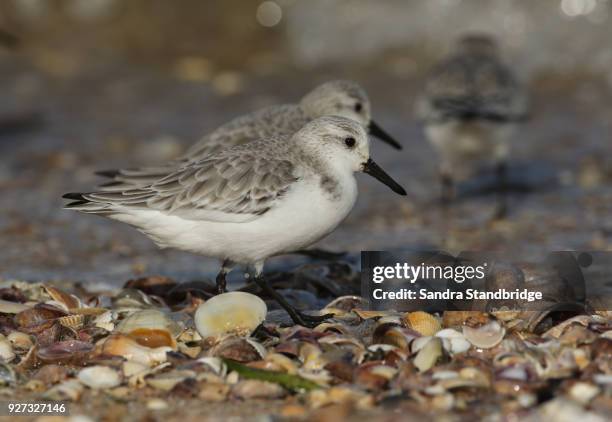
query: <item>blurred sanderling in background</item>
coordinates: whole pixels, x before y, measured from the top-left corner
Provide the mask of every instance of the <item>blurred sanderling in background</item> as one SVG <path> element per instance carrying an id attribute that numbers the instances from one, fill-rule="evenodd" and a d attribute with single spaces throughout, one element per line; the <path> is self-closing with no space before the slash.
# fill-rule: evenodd
<path id="1" fill-rule="evenodd" d="M 424 126 L 426 137 L 439 155 L 443 200 L 451 200 L 455 195 L 455 181 L 471 176 L 483 164 L 495 164 L 500 190 L 504 188 L 509 147 L 517 125 L 526 119 L 528 110 L 527 96 L 523 86 L 519 83 L 510 67 L 503 63 L 497 43 L 488 35 L 472 34 L 459 39 L 451 53 L 432 70 L 426 82 L 424 94 L 417 103 L 417 113 Z"/>

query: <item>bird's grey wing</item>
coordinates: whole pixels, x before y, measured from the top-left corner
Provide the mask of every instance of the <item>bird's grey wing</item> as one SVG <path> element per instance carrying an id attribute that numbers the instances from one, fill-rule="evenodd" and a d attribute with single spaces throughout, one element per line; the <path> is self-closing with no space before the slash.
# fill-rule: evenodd
<path id="1" fill-rule="evenodd" d="M 101 186 L 101 190 L 111 192 L 125 191 L 131 188 L 142 187 L 154 183 L 174 170 L 183 167 L 189 163 L 199 161 L 225 150 L 259 139 L 271 138 L 281 136 L 291 135 L 301 128 L 308 120 L 299 106 L 291 104 L 284 104 L 265 108 L 234 119 L 204 137 L 189 148 L 185 154 L 174 160 L 160 165 L 100 172 L 98 174 L 113 179 Z"/>
<path id="2" fill-rule="evenodd" d="M 426 84 L 426 92 L 418 104 L 418 115 L 427 122 L 437 122 L 452 119 L 466 120 L 479 119 L 503 123 L 524 120 L 527 114 L 527 98 L 523 88 L 519 83 L 509 68 L 494 58 L 482 57 L 460 57 L 452 58 L 438 66 L 432 73 Z"/>
<path id="3" fill-rule="evenodd" d="M 292 104 L 270 106 L 237 118 L 220 127 L 191 146 L 181 158 L 188 161 L 198 161 L 206 157 L 232 147 L 245 144 L 254 140 L 274 137 L 291 135 L 301 128 L 307 121 L 299 106 Z"/>
<path id="4" fill-rule="evenodd" d="M 272 208 L 296 180 L 294 164 L 287 159 L 261 154 L 260 148 L 256 145 L 248 148 L 235 148 L 194 163 L 189 164 L 168 174 L 156 182 L 146 187 L 130 189 L 122 192 L 98 192 L 81 195 L 84 200 L 106 205 L 105 210 L 118 207 L 143 208 L 158 210 L 170 215 L 176 215 L 187 219 L 215 221 L 247 221 L 265 213 Z M 265 141 L 255 142 L 264 145 Z"/>

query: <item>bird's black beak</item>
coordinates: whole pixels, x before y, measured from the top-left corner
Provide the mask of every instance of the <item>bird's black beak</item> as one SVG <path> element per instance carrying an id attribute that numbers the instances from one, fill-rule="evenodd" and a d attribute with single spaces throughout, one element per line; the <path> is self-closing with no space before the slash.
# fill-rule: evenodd
<path id="1" fill-rule="evenodd" d="M 369 160 L 363 164 L 363 172 L 370 175 L 389 187 L 390 189 L 399 194 L 405 196 L 406 192 L 402 186 L 401 186 L 395 181 L 381 168 L 371 159 L 367 159 Z"/>
<path id="2" fill-rule="evenodd" d="M 387 143 L 400 151 L 403 147 L 378 125 L 375 121 L 371 120 L 369 126 L 369 133 L 373 136 Z"/>

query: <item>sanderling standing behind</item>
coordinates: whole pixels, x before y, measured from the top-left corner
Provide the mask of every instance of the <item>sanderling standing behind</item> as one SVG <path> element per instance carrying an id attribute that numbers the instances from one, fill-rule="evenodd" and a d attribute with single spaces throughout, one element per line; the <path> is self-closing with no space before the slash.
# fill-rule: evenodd
<path id="1" fill-rule="evenodd" d="M 171 247 L 222 259 L 223 265 L 217 279 L 218 287 L 223 288 L 226 275 L 236 263 L 246 264 L 258 285 L 278 301 L 297 324 L 318 323 L 323 318 L 305 315 L 291 307 L 283 297 L 272 289 L 262 277 L 264 262 L 268 257 L 306 247 L 330 233 L 347 215 L 357 199 L 357 185 L 353 172 L 362 171 L 373 176 L 403 196 L 407 192 L 370 159 L 368 135 L 360 124 L 344 117 L 330 116 L 313 120 L 288 139 L 268 138 L 240 145 L 170 171 L 152 184 L 118 192 L 66 193 L 65 198 L 76 200 L 65 208 L 103 216 L 130 224 L 148 236 L 161 247 Z"/>
<path id="2" fill-rule="evenodd" d="M 424 94 L 417 103 L 417 113 L 423 122 L 426 136 L 439 155 L 443 199 L 448 200 L 454 196 L 454 181 L 471 174 L 479 163 L 492 162 L 496 165 L 500 190 L 504 188 L 509 141 L 514 132 L 517 123 L 525 120 L 527 113 L 527 97 L 523 88 L 518 82 L 510 68 L 502 62 L 496 42 L 486 35 L 468 35 L 458 40 L 454 52 L 433 69 L 427 80 Z"/>
<path id="3" fill-rule="evenodd" d="M 215 130 L 190 147 L 184 155 L 175 160 L 161 166 L 105 171 L 98 172 L 100 176 L 111 177 L 113 181 L 102 186 L 102 190 L 115 191 L 137 186 L 143 186 L 156 180 L 168 172 L 168 167 L 177 168 L 189 162 L 198 161 L 210 155 L 229 148 L 262 138 L 291 136 L 299 130 L 307 123 L 316 118 L 329 115 L 343 116 L 359 122 L 372 135 L 401 150 L 401 145 L 372 120 L 370 101 L 364 89 L 354 82 L 345 80 L 337 80 L 325 83 L 317 87 L 303 97 L 300 103 L 271 106 L 234 119 Z"/>

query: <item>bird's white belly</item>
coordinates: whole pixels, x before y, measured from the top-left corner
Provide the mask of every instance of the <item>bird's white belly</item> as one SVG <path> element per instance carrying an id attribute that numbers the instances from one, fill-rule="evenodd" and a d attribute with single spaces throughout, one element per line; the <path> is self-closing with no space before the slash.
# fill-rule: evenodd
<path id="1" fill-rule="evenodd" d="M 344 180 L 338 196 L 334 198 L 325 193 L 318 184 L 311 184 L 299 181 L 289 190 L 276 206 L 261 216 L 246 222 L 217 222 L 189 220 L 151 210 L 140 210 L 134 213 L 115 215 L 116 219 L 134 225 L 163 247 L 171 247 L 222 259 L 228 258 L 238 263 L 254 263 L 274 255 L 307 247 L 331 232 L 348 214 L 353 207 L 357 196 L 357 188 L 355 178 L 351 175 L 350 179 Z"/>

